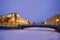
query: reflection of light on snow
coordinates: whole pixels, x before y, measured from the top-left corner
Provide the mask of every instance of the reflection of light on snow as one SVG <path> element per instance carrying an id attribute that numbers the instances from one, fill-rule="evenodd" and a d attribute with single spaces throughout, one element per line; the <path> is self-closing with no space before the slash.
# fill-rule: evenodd
<path id="1" fill-rule="evenodd" d="M 32 27 L 30 28 L 25 28 L 24 30 L 36 31 L 54 31 L 56 30 L 52 28 L 48 28 L 40 27 Z"/>

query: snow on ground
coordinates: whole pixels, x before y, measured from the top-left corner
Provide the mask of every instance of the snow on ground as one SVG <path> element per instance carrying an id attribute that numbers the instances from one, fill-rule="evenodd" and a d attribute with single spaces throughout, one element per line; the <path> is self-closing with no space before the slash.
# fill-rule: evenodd
<path id="1" fill-rule="evenodd" d="M 59 40 L 59 38 L 60 34 L 57 32 L 55 32 L 55 29 L 47 28 L 35 28 L 31 27 L 33 28 L 26 28 L 23 30 L 17 30 L 19 29 L 11 30 L 0 30 L 0 40 Z M 47 30 L 48 30 L 48 31 L 47 32 Z"/>

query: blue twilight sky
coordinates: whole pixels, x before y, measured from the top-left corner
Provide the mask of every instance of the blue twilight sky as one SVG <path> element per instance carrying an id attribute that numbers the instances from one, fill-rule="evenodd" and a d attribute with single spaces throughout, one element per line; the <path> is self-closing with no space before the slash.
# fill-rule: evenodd
<path id="1" fill-rule="evenodd" d="M 11 13 L 17 12 L 18 13 L 24 18 L 26 18 L 30 20 L 31 21 L 38 22 L 45 21 L 52 16 L 57 14 L 60 13 L 60 0 L 0 0 L 0 15 L 5 15 Z"/>

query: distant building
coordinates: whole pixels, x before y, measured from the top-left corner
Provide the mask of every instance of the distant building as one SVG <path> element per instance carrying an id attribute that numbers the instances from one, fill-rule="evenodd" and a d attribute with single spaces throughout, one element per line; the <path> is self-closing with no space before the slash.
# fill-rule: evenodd
<path id="1" fill-rule="evenodd" d="M 58 15 L 55 15 L 48 19 L 47 20 L 45 23 L 45 24 L 50 25 L 60 25 L 60 14 L 56 14 Z"/>
<path id="2" fill-rule="evenodd" d="M 40 25 L 44 25 L 44 22 L 39 22 L 38 24 Z"/>
<path id="3" fill-rule="evenodd" d="M 19 26 L 17 25 L 26 26 L 31 24 L 33 24 L 26 19 L 22 18 L 19 14 L 15 13 L 13 13 L 3 16 L 0 17 L 1 22 L 0 20 L 0 25 L 9 26 Z"/>

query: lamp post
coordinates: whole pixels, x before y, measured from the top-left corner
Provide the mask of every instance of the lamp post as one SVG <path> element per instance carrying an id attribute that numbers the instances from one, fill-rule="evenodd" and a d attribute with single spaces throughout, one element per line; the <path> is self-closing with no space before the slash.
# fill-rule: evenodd
<path id="1" fill-rule="evenodd" d="M 59 19 L 57 17 L 56 21 L 56 25 L 59 24 Z"/>

